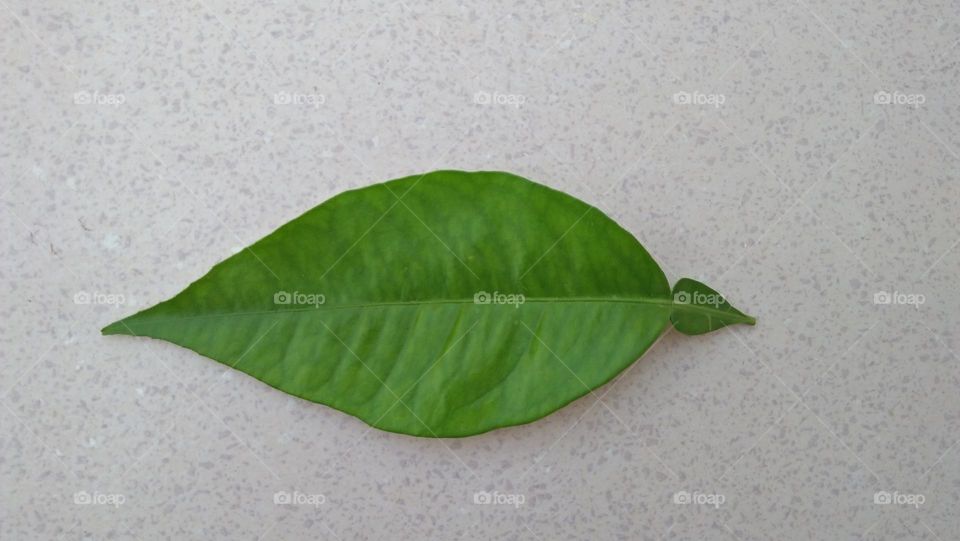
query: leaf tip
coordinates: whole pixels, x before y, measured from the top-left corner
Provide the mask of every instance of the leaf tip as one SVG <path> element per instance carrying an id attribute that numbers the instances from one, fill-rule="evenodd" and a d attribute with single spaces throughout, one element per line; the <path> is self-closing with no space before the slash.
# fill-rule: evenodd
<path id="1" fill-rule="evenodd" d="M 101 334 L 105 336 L 108 335 L 131 334 L 128 327 L 123 323 L 123 320 L 119 320 L 106 326 L 101 329 Z"/>

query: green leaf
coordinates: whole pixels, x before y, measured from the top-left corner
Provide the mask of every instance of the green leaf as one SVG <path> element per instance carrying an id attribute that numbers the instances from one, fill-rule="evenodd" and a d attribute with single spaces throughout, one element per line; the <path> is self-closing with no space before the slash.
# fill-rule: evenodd
<path id="1" fill-rule="evenodd" d="M 688 278 L 683 278 L 676 283 L 673 289 L 674 300 L 675 304 L 671 316 L 671 320 L 675 328 L 686 335 L 697 335 L 707 333 L 729 325 L 741 323 L 751 325 L 756 323 L 755 318 L 742 313 L 729 304 L 724 297 L 711 288 L 695 280 Z"/>
<path id="2" fill-rule="evenodd" d="M 243 251 L 223 261 L 175 297 L 106 327 L 104 333 L 155 337 L 173 342 L 251 375 L 279 390 L 347 412 L 378 428 L 417 436 L 458 437 L 537 420 L 605 383 L 641 356 L 667 327 L 676 311 L 669 285 L 659 266 L 634 237 L 598 210 L 573 197 L 508 173 L 440 171 L 396 180 L 340 194 L 291 221 Z M 702 307 L 683 307 L 694 314 Z"/>

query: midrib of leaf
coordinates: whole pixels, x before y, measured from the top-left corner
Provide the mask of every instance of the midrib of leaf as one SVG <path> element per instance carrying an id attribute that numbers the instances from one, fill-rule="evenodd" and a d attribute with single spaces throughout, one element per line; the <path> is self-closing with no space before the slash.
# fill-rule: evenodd
<path id="1" fill-rule="evenodd" d="M 755 317 L 743 315 L 734 312 L 711 308 L 707 306 L 676 303 L 671 303 L 675 308 L 679 308 L 680 310 L 702 314 L 709 317 L 714 316 L 720 317 L 728 321 L 747 323 L 751 325 L 755 324 Z"/>
<path id="2" fill-rule="evenodd" d="M 235 317 L 288 314 L 297 313 L 402 306 L 456 304 L 475 304 L 473 298 L 465 299 L 433 299 L 413 301 L 395 301 L 334 305 L 307 306 L 299 308 L 239 312 L 241 311 L 223 312 L 148 319 L 143 322 L 158 323 L 191 319 Z M 633 297 L 538 297 L 525 299 L 523 304 L 536 303 L 562 304 L 569 303 L 602 303 L 635 304 L 669 307 L 679 307 L 684 310 L 711 316 L 718 316 L 743 322 L 753 321 L 753 318 L 705 306 L 675 303 L 669 298 Z M 506 303 L 501 306 L 509 306 L 513 303 Z M 494 307 L 499 304 L 488 303 Z M 483 306 L 488 304 L 477 304 Z"/>

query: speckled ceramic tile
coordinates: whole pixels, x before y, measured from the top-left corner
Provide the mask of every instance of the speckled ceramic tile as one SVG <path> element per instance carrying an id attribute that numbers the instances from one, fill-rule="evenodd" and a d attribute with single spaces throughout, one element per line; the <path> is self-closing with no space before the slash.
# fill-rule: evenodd
<path id="1" fill-rule="evenodd" d="M 934 268 L 956 239 L 954 232 L 960 230 L 960 170 L 951 164 L 953 157 L 911 112 L 894 110 L 888 118 L 877 124 L 857 147 L 852 149 L 824 181 L 813 188 L 807 197 L 812 208 L 832 224 L 838 235 L 881 281 L 881 288 L 909 292 L 916 288 L 915 282 Z M 901 144 L 904 139 L 915 141 L 910 145 Z"/>
<path id="2" fill-rule="evenodd" d="M 812 389 L 805 402 L 847 442 L 851 449 L 862 457 L 880 479 L 894 487 L 910 487 L 917 490 L 926 488 L 927 476 L 938 460 L 956 441 L 955 435 L 960 432 L 960 405 L 952 402 L 953 391 L 960 383 L 954 357 L 934 333 L 923 325 L 923 315 L 910 306 L 883 306 L 890 309 L 876 317 L 877 323 L 845 357 L 822 376 L 823 381 Z"/>
<path id="3" fill-rule="evenodd" d="M 40 154 L 60 142 L 62 137 L 70 132 L 77 119 L 72 93 L 76 90 L 76 79 L 58 60 L 36 44 L 30 31 L 7 13 L 0 21 L 0 54 L 3 60 L 0 70 L 4 98 L 0 107 L 4 120 L 0 133 L 4 143 L 0 149 L 0 164 L 12 176 L 29 178 L 40 175 L 44 165 L 29 158 L 32 151 Z"/>
<path id="4" fill-rule="evenodd" d="M 884 0 L 867 6 L 854 4 L 838 5 L 822 0 L 812 0 L 803 4 L 803 9 L 814 16 L 835 43 L 842 45 L 853 59 L 868 69 L 870 81 L 878 85 L 877 90 L 908 92 L 925 84 L 934 72 L 955 63 L 960 52 L 956 50 L 960 36 L 960 24 L 956 16 L 956 4 L 946 1 L 933 2 L 913 5 L 908 8 L 897 2 Z M 939 93 L 948 90 L 943 88 L 935 91 Z"/>
<path id="5" fill-rule="evenodd" d="M 753 540 L 786 537 L 799 539 L 860 538 L 888 509 L 874 502 L 874 497 L 882 488 L 854 453 L 812 413 L 801 404 L 786 414 L 757 444 L 754 450 L 727 475 L 717 489 L 717 494 L 725 496 L 721 509 L 727 513 L 727 524 L 736 538 Z"/>
<path id="6" fill-rule="evenodd" d="M 657 258 L 671 279 L 689 276 L 711 283 L 722 277 L 734 260 L 748 252 L 766 233 L 770 224 L 785 213 L 791 204 L 790 191 L 751 156 L 746 146 L 731 138 L 728 129 L 713 113 L 695 109 L 674 118 L 674 125 L 653 148 L 643 150 L 644 157 L 603 200 L 610 201 L 614 218 L 634 232 Z M 646 195 L 637 199 L 635 205 L 624 207 L 615 203 L 637 190 Z M 691 231 L 691 224 L 696 224 L 698 231 Z M 671 246 L 682 246 L 683 250 L 673 250 Z M 697 160 L 689 160 L 690 155 L 698 156 Z"/>
<path id="7" fill-rule="evenodd" d="M 880 117 L 881 109 L 869 106 L 876 88 L 864 80 L 865 70 L 837 47 L 812 15 L 800 10 L 777 22 L 768 34 L 751 48 L 715 89 L 704 89 L 700 91 L 709 98 L 711 91 L 724 98 L 724 104 L 719 107 L 720 117 L 738 142 L 748 146 L 748 151 L 765 169 L 798 194 L 803 193 L 826 174 Z"/>
<path id="8" fill-rule="evenodd" d="M 143 6 L 112 2 L 0 3 L 0 281 L 5 292 L 0 329 L 0 540 L 172 539 L 388 539 L 916 539 L 946 541 L 960 531 L 960 333 L 960 218 L 960 97 L 960 14 L 955 3 L 706 2 L 416 2 L 173 1 Z M 671 279 L 702 278 L 760 321 L 693 339 L 672 332 L 614 380 L 538 422 L 460 439 L 424 439 L 383 432 L 338 411 L 293 397 L 167 341 L 100 336 L 104 324 L 175 294 L 214 265 L 329 197 L 348 189 L 437 168 L 508 170 L 576 195 L 609 214 L 645 244 Z"/>
<path id="9" fill-rule="evenodd" d="M 672 2 L 658 0 L 641 4 L 630 3 L 615 9 L 616 15 L 624 20 L 637 43 L 651 52 L 671 77 L 671 83 L 678 86 L 673 92 L 700 90 L 707 93 L 710 85 L 715 84 L 727 76 L 730 72 L 757 43 L 768 38 L 777 22 L 794 15 L 797 6 L 763 1 L 719 2 L 690 1 L 679 11 Z"/>

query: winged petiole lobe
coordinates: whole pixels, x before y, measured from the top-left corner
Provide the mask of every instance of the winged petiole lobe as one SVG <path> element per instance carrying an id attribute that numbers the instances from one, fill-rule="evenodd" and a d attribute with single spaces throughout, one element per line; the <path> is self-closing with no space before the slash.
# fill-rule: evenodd
<path id="1" fill-rule="evenodd" d="M 738 310 L 729 303 L 724 296 L 702 283 L 689 278 L 683 278 L 675 284 L 673 291 L 673 300 L 674 304 L 671 320 L 675 327 L 684 334 L 695 335 L 707 333 L 732 324 L 740 324 L 755 325 L 757 319 Z"/>

